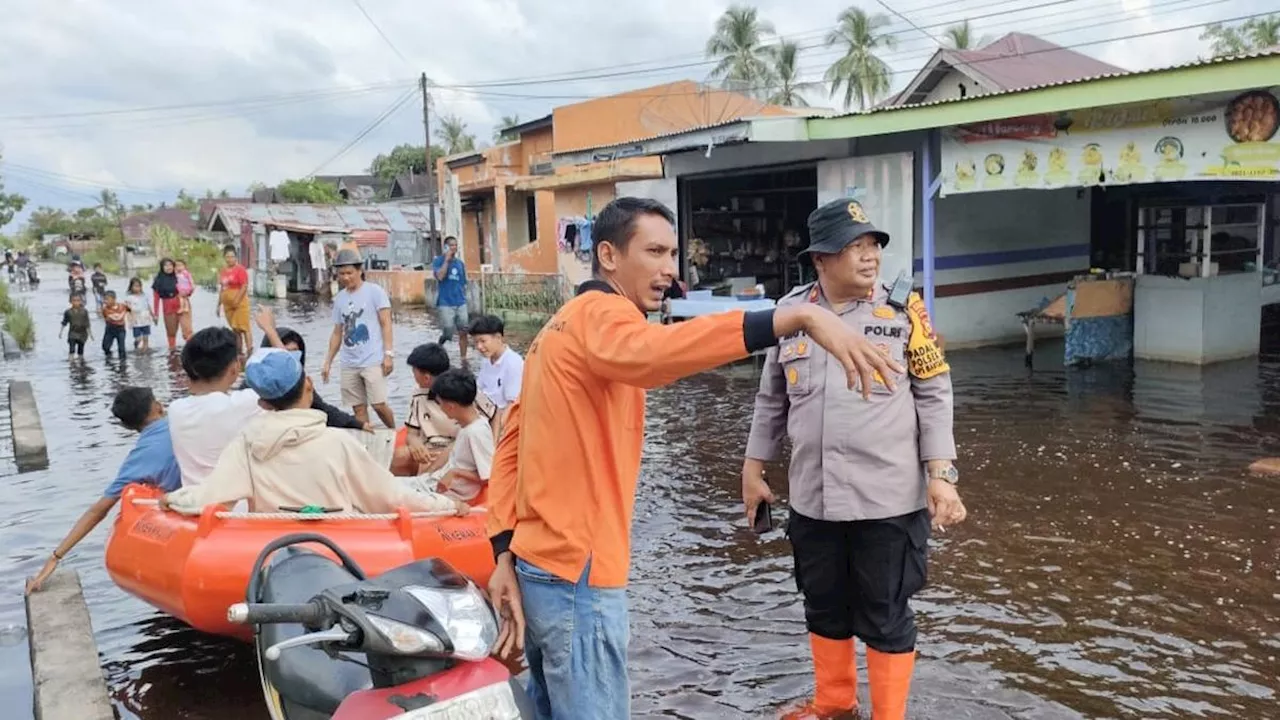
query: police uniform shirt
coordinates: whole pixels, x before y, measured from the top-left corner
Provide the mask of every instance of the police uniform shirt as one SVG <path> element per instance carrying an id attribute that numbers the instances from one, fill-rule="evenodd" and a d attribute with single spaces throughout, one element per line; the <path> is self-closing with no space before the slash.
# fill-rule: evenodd
<path id="1" fill-rule="evenodd" d="M 809 518 L 833 521 L 850 521 L 897 517 L 926 507 L 924 461 L 956 459 L 953 425 L 953 398 L 949 370 L 919 295 L 912 293 L 905 310 L 889 305 L 887 288 L 877 284 L 871 299 L 851 302 L 837 313 L 842 320 L 879 347 L 908 372 L 892 378 L 896 388 L 891 391 L 877 376 L 869 401 L 863 398 L 860 389 L 849 389 L 844 367 L 804 334 L 788 338 L 768 351 L 759 387 L 746 453 L 749 458 L 772 462 L 779 456 L 784 433 L 791 438 L 792 452 L 789 471 L 790 507 Z M 816 283 L 799 288 L 778 302 L 779 307 L 814 302 L 832 310 Z"/>

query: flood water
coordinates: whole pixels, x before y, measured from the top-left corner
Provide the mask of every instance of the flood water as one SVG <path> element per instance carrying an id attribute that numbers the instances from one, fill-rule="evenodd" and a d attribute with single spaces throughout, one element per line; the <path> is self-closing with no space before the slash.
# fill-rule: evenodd
<path id="1" fill-rule="evenodd" d="M 971 514 L 966 525 L 933 540 L 929 585 L 916 602 L 922 628 L 913 718 L 1280 718 L 1280 479 L 1250 477 L 1244 469 L 1255 458 L 1280 454 L 1280 355 L 1199 370 L 1152 364 L 1065 372 L 1051 357 L 1057 346 L 1042 349 L 1033 375 L 1023 368 L 1020 348 L 952 353 L 962 490 Z M 776 708 L 810 692 L 807 643 L 787 545 L 779 531 L 760 539 L 743 528 L 737 475 L 756 381 L 751 366 L 736 366 L 650 393 L 646 451 L 637 502 L 631 599 L 633 708 L 637 717 L 735 718 L 776 716 Z M 49 470 L 21 475 L 0 466 L 6 507 L 0 514 L 0 626 L 23 625 L 22 584 L 107 483 L 135 439 L 109 416 L 110 398 L 126 384 L 150 385 L 166 401 L 186 392 L 180 368 L 164 351 L 111 362 L 91 343 L 84 364 L 68 363 L 57 334 L 67 286 L 60 268 L 47 264 L 42 288 L 25 296 L 37 315 L 38 347 L 21 360 L 0 363 L 0 377 L 33 381 L 52 459 Z M 265 719 L 252 655 L 246 647 L 190 631 L 115 588 L 101 565 L 106 522 L 64 561 L 81 572 L 111 693 L 122 718 Z M 25 644 L 0 641 L 0 697 L 6 717 L 29 718 L 30 683 Z M 316 381 L 330 327 L 327 303 L 275 301 L 279 323 L 299 329 L 309 342 L 308 366 Z M 401 361 L 413 346 L 438 334 L 421 309 L 397 313 L 395 342 Z M 391 376 L 396 417 L 404 416 L 412 378 L 402 365 Z M 197 326 L 215 322 L 211 295 L 201 292 L 195 302 Z M 324 397 L 338 400 L 337 382 L 317 386 Z M 528 332 L 514 332 L 517 348 L 529 340 Z"/>

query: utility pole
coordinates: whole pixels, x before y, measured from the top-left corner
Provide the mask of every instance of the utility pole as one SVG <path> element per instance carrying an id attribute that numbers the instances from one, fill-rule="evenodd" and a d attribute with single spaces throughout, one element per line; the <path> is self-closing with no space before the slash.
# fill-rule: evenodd
<path id="1" fill-rule="evenodd" d="M 426 193 L 430 213 L 431 242 L 433 242 L 433 250 L 436 239 L 435 214 L 439 212 L 439 194 L 435 189 L 435 164 L 431 159 L 431 97 L 426 90 L 426 73 L 422 73 L 419 84 L 422 88 L 422 131 L 426 137 Z"/>

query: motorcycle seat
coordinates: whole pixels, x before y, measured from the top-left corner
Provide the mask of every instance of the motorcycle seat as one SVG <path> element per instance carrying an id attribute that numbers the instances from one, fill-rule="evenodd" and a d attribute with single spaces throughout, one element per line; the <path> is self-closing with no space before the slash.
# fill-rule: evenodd
<path id="1" fill-rule="evenodd" d="M 372 686 L 371 673 L 362 665 L 333 659 L 317 646 L 301 646 L 284 650 L 277 661 L 269 661 L 259 657 L 265 677 L 282 698 L 296 704 L 328 715 L 334 713 L 348 695 Z M 289 547 L 277 554 L 269 564 L 269 572 L 262 587 L 261 601 L 271 603 L 304 603 L 328 588 L 354 582 L 355 578 L 343 568 L 327 558 L 299 548 Z M 267 624 L 260 627 L 259 636 L 262 650 L 286 639 L 304 634 L 306 630 L 299 624 Z"/>

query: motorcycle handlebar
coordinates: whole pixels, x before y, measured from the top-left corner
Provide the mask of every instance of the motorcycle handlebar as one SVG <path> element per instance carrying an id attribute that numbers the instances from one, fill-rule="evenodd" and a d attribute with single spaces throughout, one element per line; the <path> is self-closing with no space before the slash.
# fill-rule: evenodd
<path id="1" fill-rule="evenodd" d="M 327 614 L 323 606 L 315 601 L 301 604 L 253 603 L 237 603 L 229 607 L 227 616 L 229 621 L 236 624 L 248 624 L 253 625 L 275 623 L 298 623 L 308 625 L 320 625 L 325 619 Z"/>

